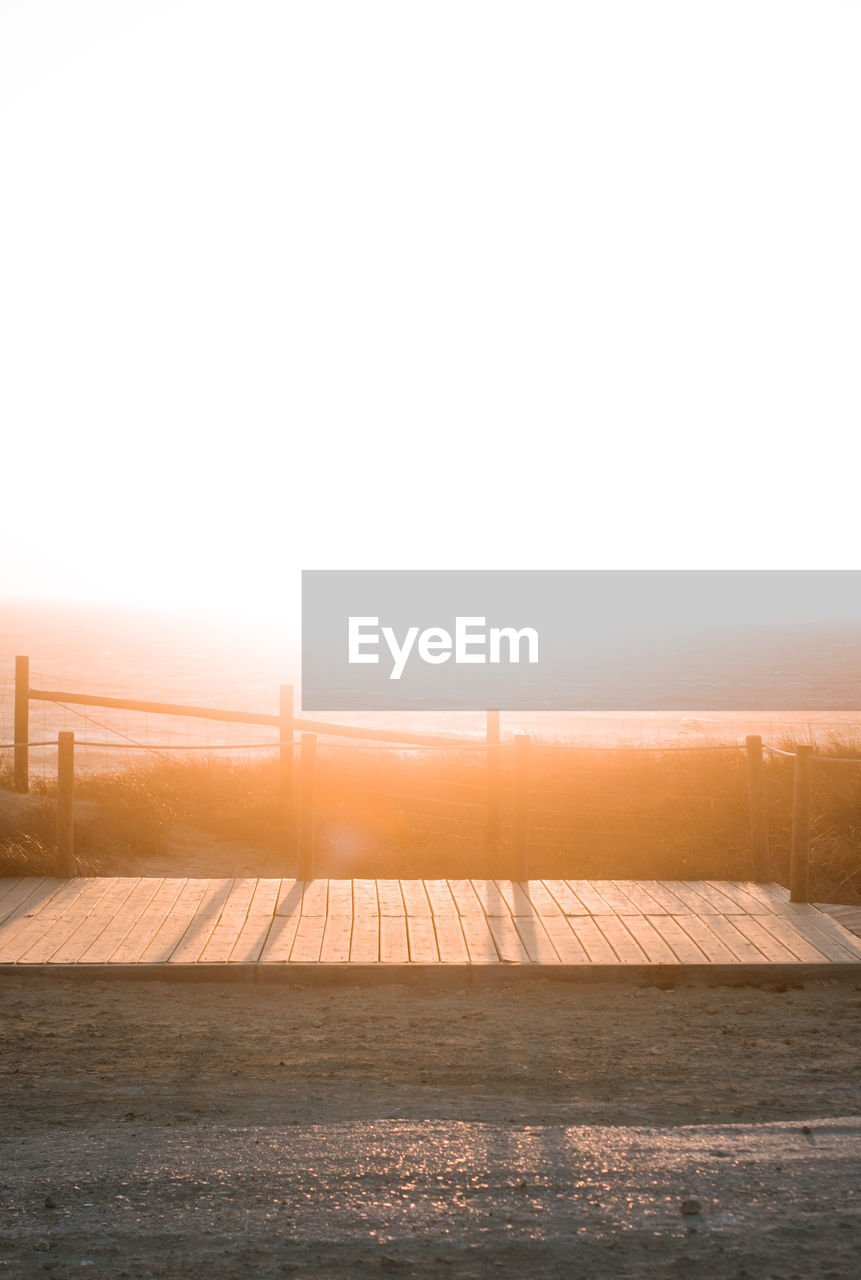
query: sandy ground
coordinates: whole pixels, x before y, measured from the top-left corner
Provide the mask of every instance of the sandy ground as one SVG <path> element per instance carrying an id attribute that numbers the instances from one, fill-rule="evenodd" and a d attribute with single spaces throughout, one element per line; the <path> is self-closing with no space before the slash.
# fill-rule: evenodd
<path id="1" fill-rule="evenodd" d="M 847 984 L 819 983 L 800 988 L 638 988 L 529 982 L 461 992 L 388 988 L 219 987 L 209 984 L 111 983 L 11 977 L 2 985 L 0 1276 L 234 1277 L 418 1275 L 576 1277 L 853 1277 L 861 1272 L 860 992 Z"/>

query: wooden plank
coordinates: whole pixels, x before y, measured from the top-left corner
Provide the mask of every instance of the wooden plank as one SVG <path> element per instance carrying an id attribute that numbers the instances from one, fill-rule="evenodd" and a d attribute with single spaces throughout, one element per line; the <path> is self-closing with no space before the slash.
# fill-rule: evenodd
<path id="1" fill-rule="evenodd" d="M 217 923 L 199 957 L 199 963 L 226 963 L 228 960 L 246 920 L 256 886 L 256 878 L 245 877 L 234 880 Z"/>
<path id="2" fill-rule="evenodd" d="M 470 958 L 472 963 L 496 963 L 499 958 L 492 934 L 488 924 L 488 918 L 480 912 L 467 912 L 460 915 L 460 921 Z"/>
<path id="3" fill-rule="evenodd" d="M 778 903 L 778 908 L 790 902 L 790 897 L 789 890 L 776 882 L 772 882 L 756 883 L 753 887 L 746 886 L 752 894 L 755 889 L 761 893 L 764 899 L 768 900 L 771 904 Z"/>
<path id="4" fill-rule="evenodd" d="M 709 881 L 707 883 L 732 899 L 736 906 L 741 909 L 741 913 L 749 915 L 758 915 L 773 909 L 769 906 L 765 906 L 758 896 L 753 895 L 743 882 L 719 882 Z"/>
<path id="5" fill-rule="evenodd" d="M 90 944 L 79 956 L 78 964 L 109 963 L 112 956 L 148 905 L 164 881 L 163 877 L 144 877 L 139 879 L 133 888 Z"/>
<path id="6" fill-rule="evenodd" d="M 328 880 L 316 878 L 305 882 L 302 898 L 301 915 L 306 916 L 320 916 L 325 917 L 327 913 L 328 893 Z"/>
<path id="7" fill-rule="evenodd" d="M 408 914 L 406 918 L 410 962 L 427 964 L 438 963 L 440 958 L 434 928 L 433 919 L 428 909 L 428 915 Z"/>
<path id="8" fill-rule="evenodd" d="M 673 964 L 678 963 L 677 958 L 671 947 L 661 936 L 648 918 L 638 915 L 626 917 L 625 924 L 645 955 L 648 963 L 653 964 Z"/>
<path id="9" fill-rule="evenodd" d="M 319 960 L 324 963 L 345 963 L 349 962 L 353 920 L 352 911 L 348 914 L 342 912 L 331 914 L 326 918 Z"/>
<path id="10" fill-rule="evenodd" d="M 658 905 L 658 911 L 645 913 L 648 915 L 665 913 L 671 916 L 688 913 L 690 907 L 670 889 L 667 882 L 652 880 L 639 881 L 642 889 L 652 897 Z"/>
<path id="11" fill-rule="evenodd" d="M 532 915 L 535 911 L 527 891 L 529 881 L 495 881 L 499 884 L 500 892 L 507 893 L 503 888 L 504 884 L 509 884 L 512 891 L 512 915 Z"/>
<path id="12" fill-rule="evenodd" d="M 731 964 L 735 962 L 735 957 L 726 945 L 710 927 L 708 921 L 708 917 L 691 914 L 676 917 L 677 922 L 692 939 L 705 955 L 708 962 L 713 963 Z"/>
<path id="13" fill-rule="evenodd" d="M 217 925 L 228 899 L 234 883 L 233 879 L 224 879 L 218 878 L 210 881 L 185 931 L 168 959 L 168 964 L 191 963 L 198 961 Z"/>
<path id="14" fill-rule="evenodd" d="M 581 943 L 578 939 L 571 926 L 573 921 L 576 917 L 570 919 L 560 913 L 559 915 L 541 915 L 541 921 L 559 957 L 561 963 L 568 964 L 582 964 L 589 963 L 589 959 Z"/>
<path id="15" fill-rule="evenodd" d="M 39 913 L 62 888 L 65 882 L 62 878 L 46 877 L 27 877 L 21 879 L 8 895 L 0 911 L 0 940 L 8 940 L 31 919 Z"/>
<path id="16" fill-rule="evenodd" d="M 783 887 L 742 881 L 622 881 L 394 880 L 259 880 L 252 878 L 217 880 L 10 877 L 0 882 L 0 950 L 0 961 L 27 963 L 208 963 L 290 960 L 297 963 L 403 963 L 630 964 L 861 963 L 861 940 L 811 904 L 791 904 Z"/>
<path id="17" fill-rule="evenodd" d="M 712 907 L 713 911 L 725 916 L 745 913 L 745 908 L 740 906 L 733 898 L 716 885 L 706 881 L 684 881 L 685 886 L 694 891 Z"/>
<path id="18" fill-rule="evenodd" d="M 301 909 L 304 892 L 304 881 L 293 878 L 282 878 L 275 911 L 276 916 L 292 917 L 301 913 Z"/>
<path id="19" fill-rule="evenodd" d="M 504 878 L 494 882 L 505 905 L 505 910 L 493 914 L 504 915 L 532 915 L 535 910 L 526 891 L 526 884 L 518 881 L 504 881 Z M 488 910 L 487 915 L 492 914 Z"/>
<path id="20" fill-rule="evenodd" d="M 448 883 L 460 917 L 467 915 L 485 917 L 484 909 L 476 894 L 471 881 L 467 880 L 449 880 Z"/>
<path id="21" fill-rule="evenodd" d="M 618 958 L 612 947 L 592 917 L 570 917 L 569 925 L 586 953 L 588 962 L 594 964 L 618 964 Z"/>
<path id="22" fill-rule="evenodd" d="M 797 960 L 805 962 L 822 963 L 827 962 L 827 957 L 820 949 L 805 939 L 795 926 L 796 923 L 774 915 L 757 917 L 759 921 L 766 930 L 789 950 Z"/>
<path id="23" fill-rule="evenodd" d="M 187 704 L 178 704 L 118 698 L 104 695 L 84 694 L 78 691 L 50 690 L 41 690 L 30 687 L 29 700 L 55 702 L 179 716 L 208 719 L 221 722 L 271 726 L 280 727 L 280 716 L 264 713 L 218 709 Z M 312 722 L 294 721 L 296 727 L 306 727 Z M 334 726 L 328 725 L 322 731 L 334 732 Z M 354 736 L 364 736 L 363 732 L 352 729 Z"/>
<path id="24" fill-rule="evenodd" d="M 621 916 L 641 913 L 631 900 L 622 890 L 617 883 L 612 881 L 601 880 L 589 882 L 592 888 L 607 904 L 610 913 Z M 606 911 L 594 913 L 603 917 L 607 914 Z"/>
<path id="25" fill-rule="evenodd" d="M 329 879 L 328 884 L 327 915 L 352 917 L 353 907 L 352 881 L 348 879 Z"/>
<path id="26" fill-rule="evenodd" d="M 648 964 L 648 958 L 645 952 L 638 944 L 632 934 L 626 927 L 627 921 L 615 915 L 593 916 L 594 921 L 612 947 L 621 962 L 627 964 Z"/>
<path id="27" fill-rule="evenodd" d="M 24 877 L 3 877 L 0 881 L 0 915 L 2 915 L 3 909 L 3 901 L 7 895 L 12 893 L 22 881 Z"/>
<path id="28" fill-rule="evenodd" d="M 131 963 L 139 960 L 144 951 L 164 923 L 177 900 L 186 879 L 165 879 L 116 950 L 112 958 L 113 963 Z"/>
<path id="29" fill-rule="evenodd" d="M 56 950 L 51 958 L 53 964 L 75 964 L 106 927 L 140 882 L 139 877 L 121 877 L 111 879 L 98 911 L 90 913 L 86 918 L 60 947 Z"/>
<path id="30" fill-rule="evenodd" d="M 861 936 L 855 933 L 840 916 L 832 916 L 829 912 L 820 911 L 817 916 L 812 917 L 804 923 L 804 927 L 816 930 L 828 936 L 832 936 L 857 954 L 861 954 Z M 849 907 L 846 911 L 846 917 L 850 918 L 861 909 Z M 794 919 L 793 924 L 799 928 L 798 922 Z"/>
<path id="31" fill-rule="evenodd" d="M 524 946 L 514 920 L 510 914 L 487 916 L 488 926 L 493 938 L 499 958 L 502 962 L 523 964 L 530 962 L 530 957 Z"/>
<path id="32" fill-rule="evenodd" d="M 628 880 L 621 880 L 617 884 L 638 914 L 646 916 L 666 913 L 664 905 L 645 889 L 640 882 Z M 624 914 L 632 914 L 628 912 Z"/>
<path id="33" fill-rule="evenodd" d="M 826 917 L 821 924 L 814 919 L 800 921 L 796 918 L 792 922 L 794 928 L 831 960 L 842 963 L 855 961 L 861 963 L 861 940 L 843 928 L 835 921 L 829 921 Z"/>
<path id="34" fill-rule="evenodd" d="M 112 882 L 112 879 L 92 877 L 85 881 L 86 887 L 73 903 L 67 906 L 60 915 L 20 957 L 20 963 L 48 963 L 53 955 L 71 936 L 84 920 L 96 910 Z"/>
<path id="35" fill-rule="evenodd" d="M 611 914 L 611 910 L 603 897 L 588 880 L 569 880 L 565 882 L 586 909 L 590 915 L 602 915 Z"/>
<path id="36" fill-rule="evenodd" d="M 733 917 L 734 927 L 761 952 L 766 961 L 773 963 L 793 963 L 796 958 L 792 952 L 763 927 L 763 916 L 751 917 L 745 916 Z"/>
<path id="37" fill-rule="evenodd" d="M 559 907 L 563 914 L 567 916 L 585 916 L 589 914 L 587 909 L 570 887 L 563 879 L 544 879 L 543 884 Z"/>
<path id="38" fill-rule="evenodd" d="M 554 898 L 542 880 L 531 880 L 526 882 L 523 887 L 531 906 L 532 913 L 542 916 L 562 916 L 562 911 L 560 905 Z M 529 914 L 523 911 L 523 915 Z"/>
<path id="39" fill-rule="evenodd" d="M 204 878 L 189 878 L 182 887 L 176 900 L 163 922 L 141 954 L 140 958 L 143 963 L 166 963 L 187 929 L 211 882 Z"/>
<path id="40" fill-rule="evenodd" d="M 443 880 L 425 880 L 424 885 L 433 916 L 457 916 L 457 908 L 447 881 Z"/>
<path id="41" fill-rule="evenodd" d="M 672 913 L 676 916 L 685 915 L 691 913 L 700 917 L 715 913 L 717 908 L 687 882 L 675 880 L 663 882 L 666 889 L 674 894 L 683 905 Z"/>
<path id="42" fill-rule="evenodd" d="M 393 963 L 402 964 L 409 962 L 409 951 L 407 935 L 407 926 L 405 914 L 381 914 L 380 921 L 380 963 Z"/>
<path id="43" fill-rule="evenodd" d="M 260 962 L 265 963 L 288 963 L 301 915 L 297 907 L 291 914 L 275 914 L 260 955 Z M 290 901 L 295 903 L 295 894 L 293 889 L 289 891 L 293 896 Z"/>
<path id="44" fill-rule="evenodd" d="M 770 902 L 775 914 L 782 917 L 801 915 L 806 916 L 814 916 L 817 910 L 812 903 L 802 902 L 791 903 L 788 891 L 779 885 L 771 883 L 759 886 L 766 900 Z"/>
<path id="45" fill-rule="evenodd" d="M 861 959 L 861 942 L 826 916 L 822 916 L 818 919 L 808 916 L 794 916 L 786 922 L 792 929 L 829 959 L 845 963 L 850 960 Z M 771 919 L 762 921 L 766 928 L 770 928 Z"/>
<path id="46" fill-rule="evenodd" d="M 350 963 L 373 963 L 379 961 L 379 949 L 380 917 L 377 913 L 365 912 L 354 916 L 350 953 Z"/>
<path id="47" fill-rule="evenodd" d="M 541 917 L 533 912 L 527 916 L 517 915 L 512 917 L 523 947 L 530 962 L 546 964 L 558 964 L 560 959 L 557 951 Z M 559 916 L 555 917 L 564 923 L 564 917 Z"/>
<path id="48" fill-rule="evenodd" d="M 459 916 L 453 912 L 434 914 L 433 921 L 440 962 L 444 963 L 466 964 L 470 959 Z"/>
<path id="49" fill-rule="evenodd" d="M 775 915 L 782 918 L 793 918 L 800 917 L 815 918 L 818 909 L 810 902 L 798 902 L 786 901 L 785 903 L 779 904 L 776 903 Z"/>
<path id="50" fill-rule="evenodd" d="M 737 926 L 741 915 L 737 914 L 729 918 L 717 915 L 709 916 L 708 923 L 712 930 L 728 948 L 738 962 L 763 964 L 767 962 L 767 958 L 760 950 Z"/>
<path id="51" fill-rule="evenodd" d="M 75 903 L 84 893 L 89 882 L 85 880 L 66 880 L 58 891 L 39 904 L 39 909 L 25 915 L 22 928 L 14 928 L 12 919 L 4 926 L 0 940 L 0 963 L 17 962 Z"/>
<path id="52" fill-rule="evenodd" d="M 820 903 L 815 904 L 822 913 L 840 924 L 856 938 L 861 938 L 861 905 L 831 904 Z"/>
<path id="53" fill-rule="evenodd" d="M 407 917 L 426 917 L 430 919 L 432 912 L 430 903 L 424 884 L 421 880 L 401 880 L 400 885 Z"/>
<path id="54" fill-rule="evenodd" d="M 379 915 L 379 908 L 376 881 L 372 879 L 355 879 L 353 883 L 353 904 L 354 914 L 356 918 L 367 915 Z"/>
<path id="55" fill-rule="evenodd" d="M 405 907 L 399 881 L 395 879 L 377 879 L 377 890 L 379 905 L 380 916 L 405 916 Z"/>
<path id="56" fill-rule="evenodd" d="M 679 924 L 677 918 L 669 915 L 647 917 L 650 923 L 664 941 L 672 950 L 678 963 L 685 964 L 702 964 L 708 962 L 705 954 Z"/>
<path id="57" fill-rule="evenodd" d="M 223 722 L 282 727 L 282 716 L 268 713 L 222 709 L 201 706 L 116 698 L 104 695 L 86 695 L 78 691 L 58 690 L 41 690 L 30 687 L 29 700 L 78 704 L 125 710 L 208 719 Z M 346 725 L 333 722 L 294 717 L 291 723 L 295 731 L 374 741 L 420 745 L 449 745 L 458 748 L 474 746 L 483 751 L 485 744 L 461 737 Z"/>
<path id="58" fill-rule="evenodd" d="M 758 884 L 754 881 L 735 881 L 734 886 L 757 905 L 747 909 L 751 915 L 772 915 L 780 912 L 780 901 L 766 891 L 766 884 Z"/>
<path id="59" fill-rule="evenodd" d="M 254 894 L 248 914 L 229 958 L 229 963 L 244 963 L 255 962 L 259 959 L 273 924 L 275 908 L 277 904 L 281 882 L 278 878 L 262 878 L 257 880 Z"/>
<path id="60" fill-rule="evenodd" d="M 511 917 L 511 907 L 495 881 L 486 879 L 474 879 L 469 882 L 475 899 L 486 916 Z M 462 899 L 466 910 L 473 911 L 472 900 L 467 890 L 463 889 L 462 898 L 458 898 L 459 909 Z M 452 885 L 459 885 L 463 882 L 455 881 Z M 453 887 L 453 891 L 457 899 L 458 895 Z"/>
<path id="61" fill-rule="evenodd" d="M 323 938 L 326 926 L 326 916 L 316 911 L 311 915 L 303 911 L 300 917 L 289 959 L 291 963 L 312 963 L 320 960 Z"/>

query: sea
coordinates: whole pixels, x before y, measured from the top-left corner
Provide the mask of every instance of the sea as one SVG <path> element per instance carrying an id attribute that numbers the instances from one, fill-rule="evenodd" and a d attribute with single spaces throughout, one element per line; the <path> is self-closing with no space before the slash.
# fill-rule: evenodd
<path id="1" fill-rule="evenodd" d="M 31 766 L 34 775 L 55 771 L 57 732 L 70 729 L 76 736 L 76 767 L 95 770 L 113 769 L 171 752 L 222 751 L 231 759 L 258 759 L 277 750 L 277 729 L 74 704 L 74 694 L 98 694 L 124 699 L 160 701 L 277 714 L 281 684 L 297 686 L 296 715 L 301 717 L 299 637 L 282 624 L 238 618 L 110 608 L 101 605 L 10 601 L 0 604 L 0 748 L 7 752 L 13 740 L 14 671 L 16 654 L 30 657 L 30 688 L 64 694 L 53 701 L 30 701 L 29 741 Z M 536 739 L 592 748 L 702 746 L 742 742 L 747 734 L 757 733 L 775 746 L 797 738 L 861 740 L 861 708 L 844 705 L 838 710 L 683 710 L 557 712 L 502 712 L 502 740 L 524 731 Z M 485 716 L 475 712 L 354 712 L 341 716 L 335 712 L 313 715 L 313 720 L 422 733 L 456 735 L 473 742 L 485 735 Z M 855 689 L 858 675 L 853 648 L 841 670 L 817 672 L 820 687 Z M 344 745 L 335 729 L 326 742 Z"/>

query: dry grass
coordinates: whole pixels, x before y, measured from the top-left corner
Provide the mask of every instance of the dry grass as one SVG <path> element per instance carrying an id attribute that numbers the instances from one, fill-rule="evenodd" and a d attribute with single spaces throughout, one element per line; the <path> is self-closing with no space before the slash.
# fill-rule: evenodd
<path id="1" fill-rule="evenodd" d="M 586 752 L 559 745 L 535 745 L 530 756 L 530 870 L 532 875 L 596 878 L 751 878 L 745 757 L 738 751 Z M 323 746 L 319 752 L 316 783 L 316 869 L 319 874 L 350 876 L 505 876 L 511 874 L 512 764 L 503 761 L 501 839 L 495 854 L 485 843 L 486 772 L 482 752 L 408 752 Z M 276 762 L 234 763 L 215 757 L 168 760 L 78 779 L 81 816 L 75 840 L 82 870 L 105 873 L 132 854 L 139 865 L 161 850 L 173 826 L 193 827 L 216 842 L 260 849 L 262 863 L 286 848 Z M 811 888 L 814 900 L 861 902 L 861 766 L 814 764 Z M 0 873 L 43 874 L 53 866 L 52 785 L 45 784 L 21 821 L 0 825 Z M 788 883 L 792 796 L 792 760 L 767 755 L 765 769 L 773 878 Z M 861 758 L 861 744 L 835 739 L 819 749 L 820 755 Z M 289 875 L 296 861 L 285 851 L 282 870 Z"/>

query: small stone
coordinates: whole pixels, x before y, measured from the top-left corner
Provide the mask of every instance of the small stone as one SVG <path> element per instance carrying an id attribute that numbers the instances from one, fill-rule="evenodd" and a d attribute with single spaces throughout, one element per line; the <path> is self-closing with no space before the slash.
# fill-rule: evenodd
<path id="1" fill-rule="evenodd" d="M 801 1128 L 801 1132 L 806 1135 L 810 1135 L 812 1131 L 809 1125 L 803 1125 Z"/>
<path id="2" fill-rule="evenodd" d="M 700 1201 L 694 1198 L 689 1198 L 682 1201 L 680 1207 L 681 1214 L 687 1216 L 694 1216 L 700 1214 L 702 1210 L 702 1206 Z"/>
<path id="3" fill-rule="evenodd" d="M 52 1196 L 48 1195 L 44 1201 L 44 1206 L 46 1209 L 53 1210 L 58 1207 L 55 1201 Z"/>
<path id="4" fill-rule="evenodd" d="M 121 1117 L 121 1122 L 128 1122 L 132 1121 L 136 1119 L 136 1115 L 133 1111 L 129 1111 Z"/>

